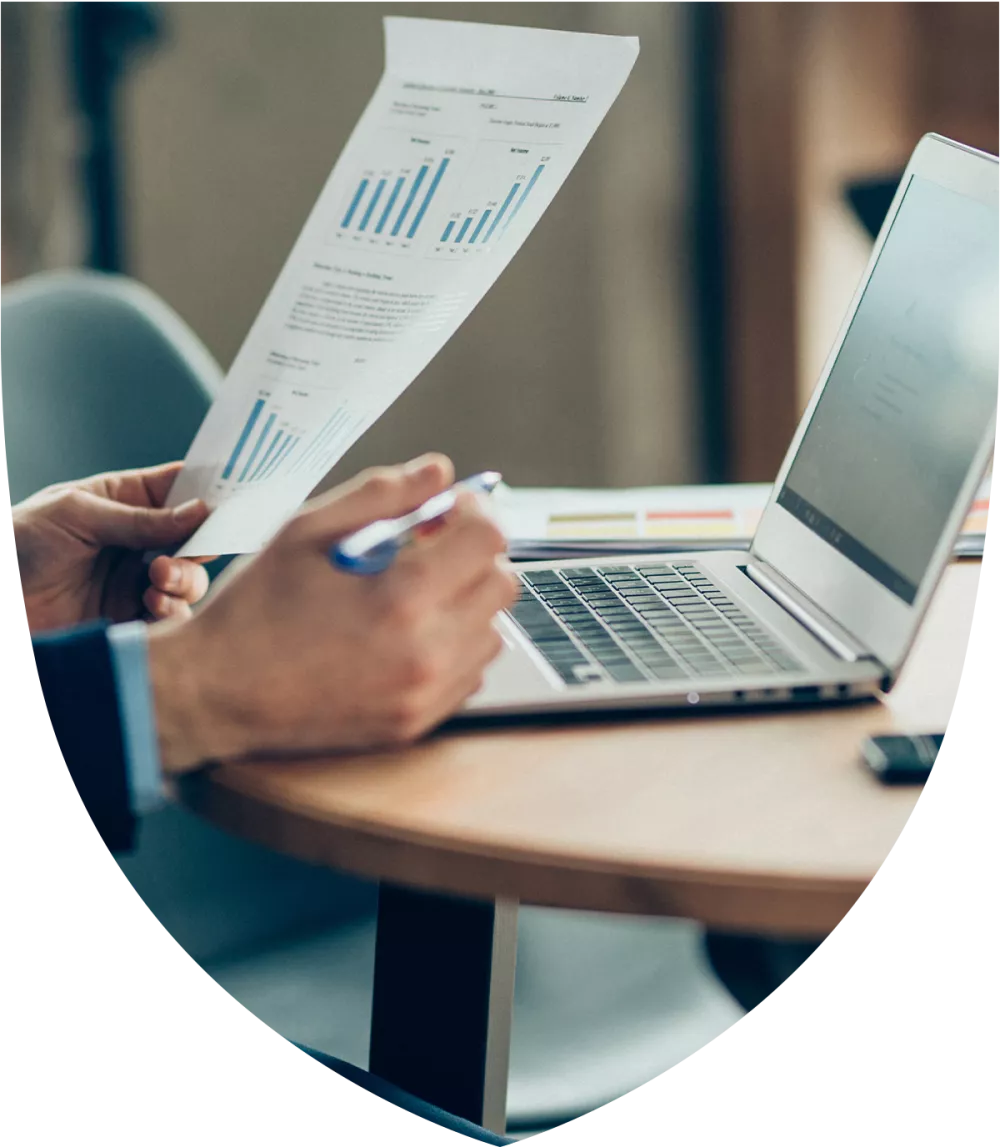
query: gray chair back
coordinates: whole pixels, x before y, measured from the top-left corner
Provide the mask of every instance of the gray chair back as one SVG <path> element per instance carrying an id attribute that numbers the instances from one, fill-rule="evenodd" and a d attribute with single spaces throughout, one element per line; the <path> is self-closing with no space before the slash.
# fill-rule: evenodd
<path id="1" fill-rule="evenodd" d="M 205 347 L 173 311 L 146 288 L 123 277 L 73 271 L 39 275 L 5 288 L 2 295 L 2 352 L 3 408 L 11 498 L 14 503 L 50 484 L 108 470 L 147 466 L 183 457 L 222 380 L 222 371 Z"/>
<path id="2" fill-rule="evenodd" d="M 222 380 L 222 370 L 189 327 L 148 289 L 124 277 L 79 271 L 41 274 L 4 288 L 2 295 L 2 376 L 3 418 L 11 499 L 15 503 L 48 485 L 105 471 L 152 465 L 183 457 Z M 300 862 L 226 835 L 170 804 L 143 820 L 137 852 L 118 861 L 129 880 L 170 933 L 201 963 L 264 949 L 286 937 L 372 912 L 374 887 Z"/>

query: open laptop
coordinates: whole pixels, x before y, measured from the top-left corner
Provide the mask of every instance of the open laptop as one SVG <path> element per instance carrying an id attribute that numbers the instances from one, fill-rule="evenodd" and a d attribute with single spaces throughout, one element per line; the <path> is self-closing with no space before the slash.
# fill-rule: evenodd
<path id="1" fill-rule="evenodd" d="M 520 564 L 521 599 L 498 621 L 506 647 L 489 670 L 483 687 L 468 703 L 463 717 L 530 712 L 829 701 L 869 695 L 891 688 L 904 662 L 981 478 L 990 462 L 995 437 L 998 381 L 998 159 L 931 134 L 921 139 L 907 167 L 860 285 L 778 476 L 750 550 Z"/>

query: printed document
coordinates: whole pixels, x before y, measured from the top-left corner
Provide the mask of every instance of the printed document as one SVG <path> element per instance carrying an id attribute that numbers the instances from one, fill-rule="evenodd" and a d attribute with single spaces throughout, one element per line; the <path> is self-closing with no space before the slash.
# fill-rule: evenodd
<path id="1" fill-rule="evenodd" d="M 422 371 L 488 291 L 547 208 L 623 86 L 639 51 L 636 39 L 404 18 L 385 20 L 386 60 L 382 79 L 339 159 L 194 441 L 169 498 L 172 505 L 201 496 L 213 513 L 179 553 L 197 555 L 253 552 L 270 538 L 346 451 Z"/>
<path id="2" fill-rule="evenodd" d="M 508 539 L 510 557 L 523 560 L 559 559 L 571 557 L 749 548 L 772 491 L 771 484 L 747 483 L 611 489 L 497 487 L 490 501 L 491 512 Z M 955 556 L 982 556 L 990 498 L 991 478 L 988 474 L 977 492 L 955 546 Z"/>

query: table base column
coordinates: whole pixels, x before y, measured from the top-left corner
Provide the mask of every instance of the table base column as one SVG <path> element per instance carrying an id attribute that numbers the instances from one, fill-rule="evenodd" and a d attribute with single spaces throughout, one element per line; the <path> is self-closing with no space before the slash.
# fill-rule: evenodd
<path id="1" fill-rule="evenodd" d="M 516 901 L 475 901 L 381 884 L 379 898 L 369 1070 L 422 1099 L 498 1133 L 504 1131 L 516 952 L 517 908 Z"/>

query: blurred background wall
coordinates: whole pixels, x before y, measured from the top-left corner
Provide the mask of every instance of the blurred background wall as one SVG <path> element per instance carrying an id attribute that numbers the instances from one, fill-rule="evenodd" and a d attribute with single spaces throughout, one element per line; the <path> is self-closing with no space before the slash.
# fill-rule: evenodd
<path id="1" fill-rule="evenodd" d="M 639 35 L 642 48 L 634 74 L 586 154 L 523 249 L 471 318 L 414 385 L 345 458 L 334 475 L 434 448 L 451 452 L 461 472 L 497 465 L 514 484 L 622 484 L 772 478 L 871 248 L 870 238 L 845 197 L 851 182 L 897 177 L 919 135 L 933 129 L 990 150 L 997 150 L 997 5 L 988 4 L 501 4 L 3 4 L 3 248 L 5 277 L 108 258 L 158 292 L 192 325 L 225 367 L 231 360 L 381 72 L 381 17 L 392 13 Z M 118 182 L 117 234 L 94 254 L 94 157 L 107 143 Z M 110 141 L 94 130 L 94 108 L 114 128 Z M 94 60 L 112 77 L 103 98 Z"/>
<path id="2" fill-rule="evenodd" d="M 119 88 L 124 268 L 156 290 L 190 322 L 224 366 L 232 359 L 334 161 L 378 80 L 382 65 L 381 17 L 388 12 L 640 34 L 644 49 L 632 81 L 582 162 L 509 270 L 435 362 L 344 461 L 339 472 L 436 448 L 451 452 L 461 472 L 499 465 L 513 482 L 584 483 L 689 480 L 699 473 L 697 434 L 691 433 L 694 378 L 689 341 L 685 80 L 685 12 L 675 6 L 560 4 L 266 4 L 166 4 L 155 9 L 160 35 L 129 67 Z M 22 16 L 30 36 L 49 39 L 49 52 L 35 51 L 49 75 L 32 88 L 33 101 L 51 90 L 54 10 Z M 40 249 L 34 265 L 50 265 L 62 256 Z M 43 150 L 33 138 L 25 154 Z"/>
<path id="3" fill-rule="evenodd" d="M 650 476 L 683 480 L 695 471 L 686 411 L 692 383 L 682 316 L 675 318 L 676 339 L 662 329 L 663 316 L 684 310 L 683 272 L 668 256 L 683 240 L 683 176 L 672 157 L 683 155 L 683 89 L 673 64 L 683 34 L 676 9 L 637 5 L 625 21 L 614 5 L 560 4 L 396 5 L 295 4 L 181 5 L 167 9 L 169 43 L 134 75 L 128 131 L 128 181 L 133 193 L 130 236 L 135 272 L 184 313 L 225 364 L 234 353 L 382 71 L 381 16 L 387 12 L 598 30 L 630 27 L 652 41 L 635 78 L 582 162 L 509 270 L 430 368 L 345 460 L 340 472 L 374 461 L 396 460 L 433 447 L 452 453 L 461 472 L 495 464 L 517 483 L 633 480 L 633 457 L 620 447 L 610 408 L 619 393 L 640 390 L 653 404 L 663 434 L 645 445 L 643 460 Z M 615 181 L 625 194 L 614 215 L 608 209 L 607 175 L 624 151 L 627 167 Z M 614 347 L 638 339 L 640 359 L 613 371 Z M 650 178 L 633 178 L 636 154 L 654 164 L 659 194 L 650 194 Z M 618 209 L 636 222 L 628 231 L 615 225 Z M 636 278 L 618 264 L 626 243 Z M 657 244 L 634 241 L 652 231 Z"/>

